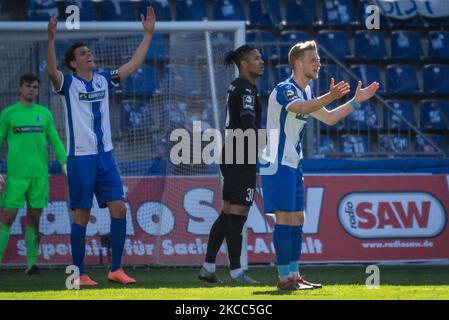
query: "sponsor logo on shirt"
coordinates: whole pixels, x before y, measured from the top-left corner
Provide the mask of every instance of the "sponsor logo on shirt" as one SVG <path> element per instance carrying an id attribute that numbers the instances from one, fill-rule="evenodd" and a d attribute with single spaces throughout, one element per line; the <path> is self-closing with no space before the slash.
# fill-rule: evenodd
<path id="1" fill-rule="evenodd" d="M 254 97 L 250 95 L 244 95 L 243 98 L 243 109 L 246 110 L 254 110 Z"/>
<path id="2" fill-rule="evenodd" d="M 79 92 L 79 100 L 82 101 L 91 101 L 100 100 L 104 99 L 105 95 L 105 90 L 100 90 L 102 91 L 91 92 L 89 93 Z"/>
<path id="3" fill-rule="evenodd" d="M 30 133 L 43 132 L 44 130 L 43 126 L 22 126 L 20 127 L 13 127 L 13 131 L 15 134 L 26 133 Z"/>

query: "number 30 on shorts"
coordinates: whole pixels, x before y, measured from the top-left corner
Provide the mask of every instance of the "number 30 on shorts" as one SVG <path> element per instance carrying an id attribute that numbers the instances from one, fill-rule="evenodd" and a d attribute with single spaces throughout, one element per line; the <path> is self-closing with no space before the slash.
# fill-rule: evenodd
<path id="1" fill-rule="evenodd" d="M 254 188 L 247 188 L 247 194 L 246 201 L 251 202 L 253 201 L 254 197 Z"/>

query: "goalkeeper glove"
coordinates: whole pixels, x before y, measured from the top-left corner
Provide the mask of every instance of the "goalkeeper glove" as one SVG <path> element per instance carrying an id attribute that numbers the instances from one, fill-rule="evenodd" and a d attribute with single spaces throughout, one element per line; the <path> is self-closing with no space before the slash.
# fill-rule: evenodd
<path id="1" fill-rule="evenodd" d="M 61 165 L 62 171 L 65 176 L 67 176 L 67 164 L 65 163 Z"/>

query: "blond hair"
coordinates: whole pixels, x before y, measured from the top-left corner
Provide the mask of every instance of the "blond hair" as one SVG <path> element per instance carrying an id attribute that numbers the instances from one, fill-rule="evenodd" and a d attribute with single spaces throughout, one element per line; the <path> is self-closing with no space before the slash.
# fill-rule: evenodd
<path id="1" fill-rule="evenodd" d="M 303 53 L 308 50 L 317 50 L 317 46 L 315 41 L 313 41 L 315 40 L 298 43 L 292 46 L 288 54 L 288 60 L 291 67 L 294 68 L 294 61 L 295 61 L 302 58 L 303 57 Z"/>

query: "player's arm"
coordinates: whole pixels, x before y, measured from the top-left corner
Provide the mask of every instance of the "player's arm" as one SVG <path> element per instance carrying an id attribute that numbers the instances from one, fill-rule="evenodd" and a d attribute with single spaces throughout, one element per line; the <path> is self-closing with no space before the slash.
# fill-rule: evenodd
<path id="1" fill-rule="evenodd" d="M 124 80 L 140 67 L 144 61 L 147 52 L 151 42 L 152 36 L 154 31 L 155 21 L 155 16 L 154 11 L 152 7 L 147 7 L 147 13 L 146 17 L 142 14 L 140 15 L 142 23 L 144 30 L 144 36 L 142 41 L 134 53 L 132 57 L 128 62 L 121 66 L 118 70 L 118 75 L 120 80 Z"/>
<path id="2" fill-rule="evenodd" d="M 287 111 L 303 114 L 309 114 L 321 109 L 325 106 L 347 94 L 350 90 L 350 85 L 346 82 L 342 81 L 334 85 L 334 79 L 332 78 L 330 83 L 330 87 L 329 92 L 315 99 L 310 99 L 306 101 L 299 99 L 292 103 L 287 107 Z"/>
<path id="3" fill-rule="evenodd" d="M 49 112 L 48 117 L 48 122 L 46 135 L 48 140 L 52 146 L 54 152 L 60 164 L 63 165 L 67 162 L 67 156 L 66 151 L 62 142 L 60 139 L 54 124 L 53 115 Z"/>
<path id="4" fill-rule="evenodd" d="M 46 57 L 47 67 L 47 73 L 56 91 L 60 90 L 63 80 L 63 76 L 61 72 L 57 69 L 57 65 L 55 49 L 55 38 L 57 26 L 57 18 L 52 16 L 48 24 L 48 41 Z"/>
<path id="5" fill-rule="evenodd" d="M 237 89 L 235 92 L 234 101 L 237 105 L 239 110 L 240 120 L 243 132 L 248 129 L 252 129 L 257 130 L 256 117 L 256 113 L 255 109 L 256 105 L 256 98 L 257 100 L 256 93 L 252 88 L 244 88 L 242 89 Z"/>
<path id="6" fill-rule="evenodd" d="M 330 110 L 323 108 L 311 114 L 315 118 L 323 122 L 328 125 L 335 125 L 339 121 L 347 116 L 352 113 L 355 108 L 360 107 L 360 103 L 368 100 L 374 96 L 379 87 L 379 83 L 375 82 L 372 83 L 367 87 L 363 89 L 361 87 L 363 83 L 359 80 L 354 98 L 350 100 L 344 104 L 332 110 Z"/>

